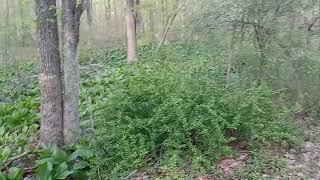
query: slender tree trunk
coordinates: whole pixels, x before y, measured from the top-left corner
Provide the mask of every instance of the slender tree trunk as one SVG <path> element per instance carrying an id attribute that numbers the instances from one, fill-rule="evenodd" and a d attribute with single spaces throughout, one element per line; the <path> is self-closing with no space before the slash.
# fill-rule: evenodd
<path id="1" fill-rule="evenodd" d="M 19 2 L 20 18 L 21 23 L 20 25 L 21 27 L 19 28 L 20 32 L 21 42 L 21 46 L 24 48 L 25 46 L 25 24 L 23 19 L 24 17 L 24 9 L 22 1 Z M 24 53 L 24 49 L 23 49 L 22 53 Z"/>
<path id="2" fill-rule="evenodd" d="M 80 124 L 79 119 L 80 84 L 80 80 L 79 65 L 77 57 L 77 51 L 79 40 L 80 18 L 86 6 L 86 1 L 84 1 L 80 4 L 77 3 L 77 0 L 64 0 L 63 3 L 63 10 L 64 14 L 63 18 L 64 24 L 64 79 L 65 90 L 64 99 L 64 140 L 66 145 L 69 145 L 77 141 L 77 135 L 79 135 Z"/>
<path id="3" fill-rule="evenodd" d="M 111 0 L 106 0 L 104 1 L 105 11 L 105 17 L 107 21 L 109 21 L 111 17 Z"/>
<path id="4" fill-rule="evenodd" d="M 56 12 L 56 2 L 55 0 L 36 0 L 37 26 L 38 45 L 39 63 L 39 81 L 41 93 L 41 114 L 40 143 L 47 144 L 56 144 L 60 146 L 63 145 L 63 117 L 62 98 L 61 75 L 61 66 L 59 50 L 59 42 L 57 21 Z"/>
<path id="5" fill-rule="evenodd" d="M 235 71 L 234 66 L 234 61 L 236 54 L 236 30 L 234 27 L 232 34 L 232 36 L 230 42 L 229 54 L 228 61 L 228 65 L 226 75 L 226 80 L 229 81 L 231 73 L 232 73 Z"/>
<path id="6" fill-rule="evenodd" d="M 5 40 L 4 44 L 5 42 L 4 55 L 4 63 L 6 64 L 10 61 L 9 52 L 9 30 L 7 30 L 7 32 L 5 32 Z M 6 6 L 5 4 L 6 9 L 5 18 L 5 27 L 8 28 L 9 26 L 10 19 L 9 19 L 10 17 L 10 13 L 9 0 L 6 0 Z"/>
<path id="7" fill-rule="evenodd" d="M 128 62 L 130 63 L 134 63 L 138 61 L 137 46 L 137 42 L 136 23 L 135 4 L 134 0 L 126 0 L 126 15 L 127 33 L 127 40 L 128 58 Z"/>
<path id="8" fill-rule="evenodd" d="M 90 35 L 88 39 L 88 45 L 91 45 L 93 41 L 94 30 L 93 15 L 93 11 L 94 13 L 93 9 L 92 0 L 88 0 L 86 5 L 87 21 L 89 27 L 90 33 Z"/>
<path id="9" fill-rule="evenodd" d="M 168 16 L 167 21 L 166 21 L 162 31 L 161 33 L 161 37 L 159 42 L 158 43 L 157 49 L 158 51 L 165 42 L 167 38 L 167 36 L 169 32 L 172 27 L 175 20 L 177 16 L 180 12 L 182 8 L 182 6 L 180 4 L 180 0 L 176 0 L 175 6 L 175 10 L 171 16 Z"/>
<path id="10" fill-rule="evenodd" d="M 87 16 L 87 20 L 88 24 L 92 30 L 93 24 L 93 8 L 92 1 L 90 0 L 87 2 L 86 8 Z"/>
<path id="11" fill-rule="evenodd" d="M 140 0 L 135 0 L 135 23 L 137 38 L 138 40 L 138 34 L 140 34 L 143 29 L 143 17 L 138 13 L 138 9 L 137 9 L 140 5 Z"/>

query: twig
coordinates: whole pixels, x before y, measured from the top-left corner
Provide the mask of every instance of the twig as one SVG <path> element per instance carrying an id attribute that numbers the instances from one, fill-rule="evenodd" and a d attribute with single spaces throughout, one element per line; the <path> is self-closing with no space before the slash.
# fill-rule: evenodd
<path id="1" fill-rule="evenodd" d="M 132 177 L 136 172 L 137 174 L 137 170 L 133 170 L 135 171 L 132 171 L 129 175 L 124 178 L 120 178 L 126 180 L 127 180 Z"/>
<path id="2" fill-rule="evenodd" d="M 21 158 L 22 158 L 30 153 L 30 151 L 27 151 L 21 154 L 10 158 L 6 161 L 2 164 L 4 164 L 2 168 L 0 169 L 2 170 L 8 167 L 12 162 Z"/>
<path id="3" fill-rule="evenodd" d="M 24 168 L 24 173 L 27 174 L 25 173 L 30 173 L 34 172 L 34 170 L 38 167 L 35 166 L 31 166 L 33 167 Z"/>

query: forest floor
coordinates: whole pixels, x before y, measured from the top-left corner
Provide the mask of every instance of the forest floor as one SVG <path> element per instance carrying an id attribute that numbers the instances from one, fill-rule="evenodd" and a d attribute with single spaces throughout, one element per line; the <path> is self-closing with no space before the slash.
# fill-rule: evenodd
<path id="1" fill-rule="evenodd" d="M 311 122 L 306 118 L 302 118 L 297 120 L 298 125 L 301 129 L 304 135 L 302 144 L 297 147 L 286 148 L 274 147 L 274 149 L 270 148 L 267 153 L 269 159 L 272 158 L 276 159 L 281 158 L 286 163 L 285 167 L 276 167 L 272 170 L 268 169 L 262 170 L 260 179 L 288 180 L 302 180 L 306 179 L 311 180 L 320 180 L 320 124 L 315 122 Z M 250 152 L 242 152 L 238 158 L 225 158 L 220 161 L 218 166 L 220 167 L 221 174 L 220 176 L 214 175 L 199 176 L 195 176 L 192 178 L 183 178 L 189 180 L 193 179 L 198 180 L 239 180 L 244 178 L 235 177 L 235 168 L 244 168 L 248 171 L 251 171 L 248 165 L 252 159 Z M 133 175 L 131 179 L 138 180 L 152 180 L 152 178 L 145 173 L 140 171 Z M 277 173 L 273 170 L 278 168 Z M 244 179 L 253 179 L 247 177 Z M 224 173 L 225 177 L 222 177 Z"/>
<path id="2" fill-rule="evenodd" d="M 291 179 L 297 179 L 320 180 L 320 127 L 319 123 L 314 123 L 302 122 L 301 121 L 300 126 L 303 130 L 304 134 L 304 141 L 299 148 L 294 148 L 289 150 L 284 156 L 286 158 L 288 165 L 288 169 L 284 177 Z"/>

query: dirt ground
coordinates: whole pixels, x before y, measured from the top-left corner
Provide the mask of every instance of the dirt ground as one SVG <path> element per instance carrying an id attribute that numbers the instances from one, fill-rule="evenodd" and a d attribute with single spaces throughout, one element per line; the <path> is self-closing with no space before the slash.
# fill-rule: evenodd
<path id="1" fill-rule="evenodd" d="M 317 125 L 313 125 L 308 127 L 302 126 L 305 136 L 303 144 L 298 148 L 290 149 L 284 156 L 288 163 L 288 172 L 286 172 L 287 179 L 291 179 L 293 180 L 297 179 L 320 180 L 320 124 L 318 123 Z"/>

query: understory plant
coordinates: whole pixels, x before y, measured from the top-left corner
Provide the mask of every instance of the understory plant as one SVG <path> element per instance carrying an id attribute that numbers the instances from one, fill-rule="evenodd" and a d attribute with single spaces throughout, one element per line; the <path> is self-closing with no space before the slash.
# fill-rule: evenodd
<path id="1" fill-rule="evenodd" d="M 105 103 L 98 106 L 102 106 L 96 118 L 95 132 L 91 140 L 91 146 L 95 152 L 91 173 L 93 177 L 114 178 L 124 176 L 147 165 L 152 161 L 165 169 L 174 171 L 179 167 L 189 166 L 198 172 L 208 169 L 222 156 L 231 152 L 227 144 L 232 141 L 246 140 L 251 143 L 294 141 L 294 137 L 285 125 L 283 121 L 285 114 L 282 109 L 274 105 L 273 100 L 275 93 L 263 84 L 254 83 L 248 87 L 242 87 L 238 82 L 226 83 L 212 61 L 202 60 L 185 63 L 174 59 L 166 59 L 155 63 L 151 66 L 147 64 L 130 66 L 125 65 L 120 68 L 111 76 L 107 77 L 105 86 L 108 90 Z"/>

